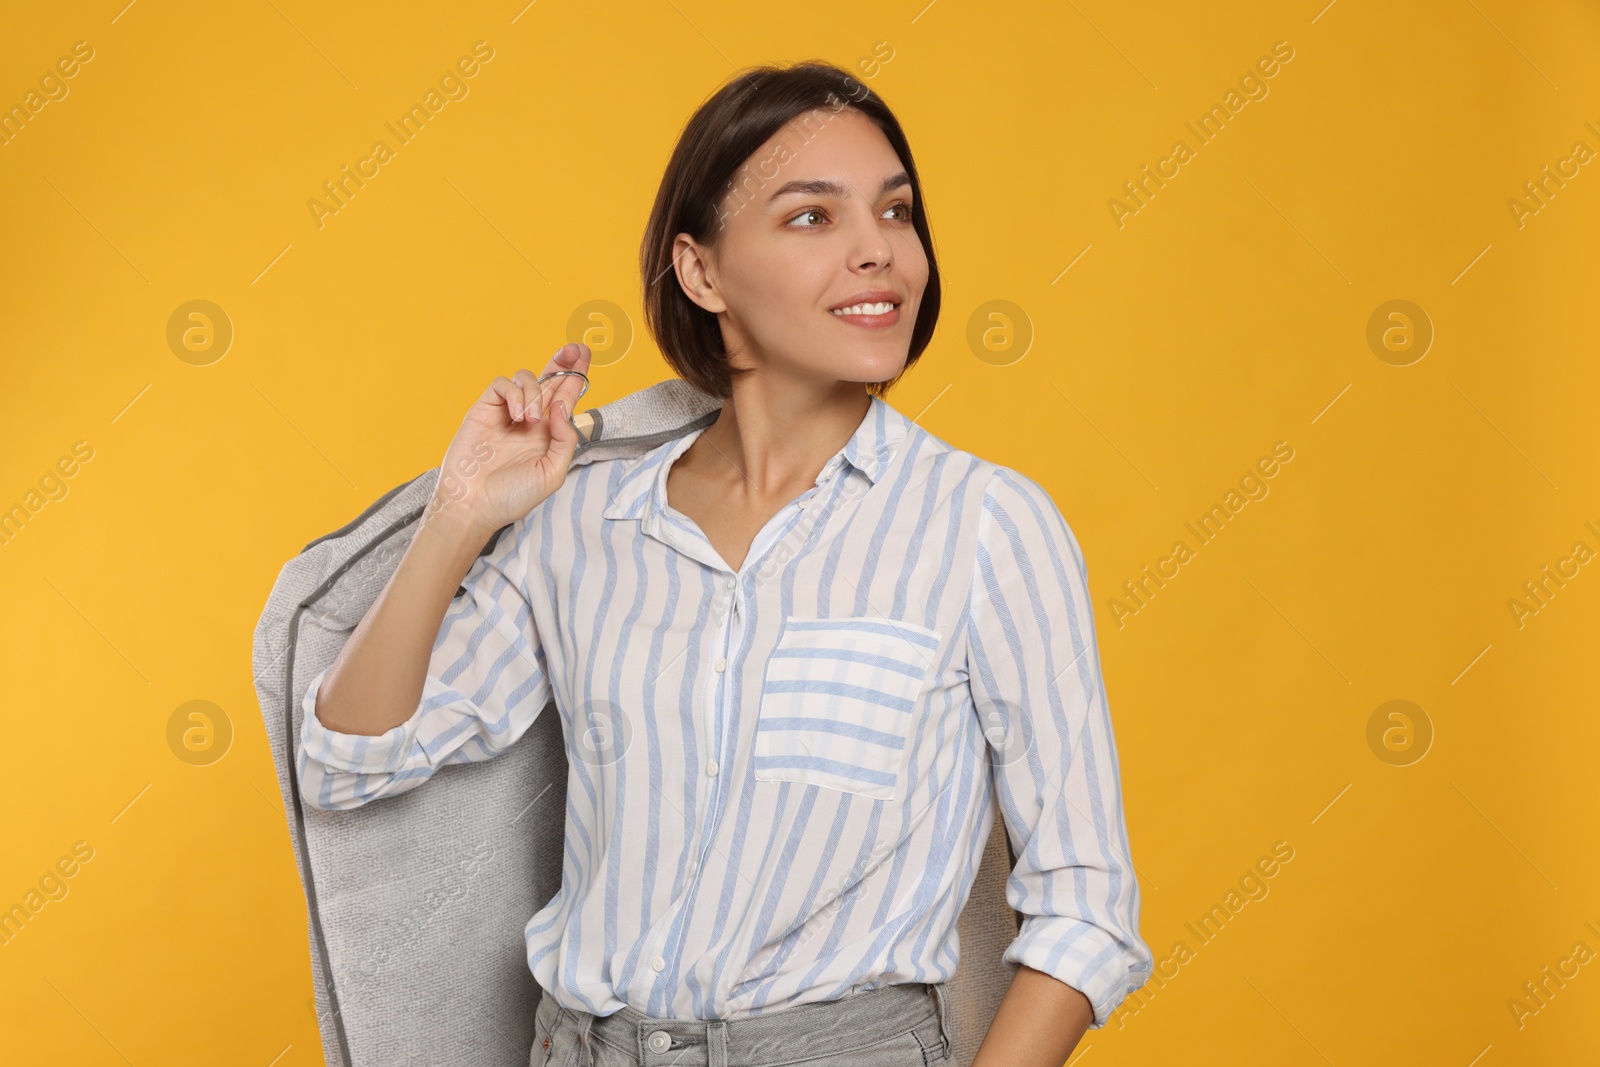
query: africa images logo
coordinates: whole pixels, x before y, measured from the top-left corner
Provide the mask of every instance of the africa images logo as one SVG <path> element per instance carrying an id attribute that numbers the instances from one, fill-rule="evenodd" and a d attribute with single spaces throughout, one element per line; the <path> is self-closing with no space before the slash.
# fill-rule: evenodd
<path id="1" fill-rule="evenodd" d="M 471 56 L 462 56 L 438 80 L 438 88 L 430 87 L 419 103 L 415 103 L 395 121 L 384 123 L 400 147 L 408 144 L 452 101 L 464 100 L 471 92 L 467 80 L 477 76 L 482 66 L 494 59 L 495 51 L 485 40 L 474 42 Z M 317 229 L 324 229 L 326 217 L 339 213 L 369 181 L 376 178 L 384 165 L 396 158 L 398 149 L 380 138 L 373 143 L 368 155 L 357 160 L 353 172 L 350 164 L 343 164 L 340 177 L 323 182 L 327 202 L 315 197 L 308 199 L 307 205 Z"/>

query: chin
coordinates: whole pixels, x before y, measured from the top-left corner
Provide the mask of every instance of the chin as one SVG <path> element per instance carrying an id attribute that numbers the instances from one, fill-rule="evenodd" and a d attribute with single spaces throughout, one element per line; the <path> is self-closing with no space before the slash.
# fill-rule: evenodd
<path id="1" fill-rule="evenodd" d="M 867 358 L 855 364 L 855 373 L 850 377 L 854 380 L 870 383 L 886 381 L 901 373 L 907 364 L 904 352 L 893 358 L 877 359 Z"/>

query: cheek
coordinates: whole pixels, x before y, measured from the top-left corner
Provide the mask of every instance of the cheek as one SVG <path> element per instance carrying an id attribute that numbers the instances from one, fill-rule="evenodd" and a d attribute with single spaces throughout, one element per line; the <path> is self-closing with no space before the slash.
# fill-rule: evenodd
<path id="1" fill-rule="evenodd" d="M 826 296 L 839 288 L 831 261 L 824 262 L 822 256 L 805 249 L 769 247 L 748 250 L 735 261 L 728 262 L 725 272 L 724 294 L 736 320 L 747 325 L 764 340 L 776 345 L 783 344 L 783 332 L 806 327 L 825 313 Z"/>
<path id="2" fill-rule="evenodd" d="M 931 272 L 926 252 L 919 241 L 913 239 L 912 243 L 913 247 L 904 259 L 906 275 L 909 280 L 914 276 L 919 289 L 925 287 Z"/>
<path id="3" fill-rule="evenodd" d="M 912 234 L 907 237 L 906 241 L 896 249 L 895 269 L 906 287 L 914 296 L 919 306 L 931 273 L 928 258 L 919 240 Z"/>

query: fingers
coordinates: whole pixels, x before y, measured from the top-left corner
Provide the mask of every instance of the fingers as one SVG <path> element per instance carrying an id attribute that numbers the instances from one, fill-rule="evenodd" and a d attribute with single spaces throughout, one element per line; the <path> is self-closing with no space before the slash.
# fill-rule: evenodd
<path id="1" fill-rule="evenodd" d="M 551 447 L 570 459 L 578 438 L 577 430 L 569 420 L 570 404 L 564 414 L 563 407 L 564 401 L 553 401 L 548 411 L 549 416 L 548 423 L 551 441 Z"/>
<path id="2" fill-rule="evenodd" d="M 538 393 L 530 399 L 530 406 L 537 404 L 548 416 L 555 416 L 559 411 L 559 404 L 564 403 L 568 413 L 575 409 L 578 398 L 585 390 L 584 379 L 571 375 L 565 375 L 538 383 Z"/>
<path id="3" fill-rule="evenodd" d="M 547 377 L 558 371 L 576 371 L 586 374 L 592 358 L 588 345 L 574 343 L 563 346 L 553 357 L 539 377 L 526 368 L 519 369 L 509 377 L 498 377 L 491 384 L 491 392 L 499 396 L 505 405 L 510 423 L 534 424 L 544 420 L 550 413 L 558 411 L 557 402 L 564 402 L 569 415 L 586 388 L 585 379 L 567 373 L 558 377 Z M 567 430 L 575 436 L 569 423 Z"/>
<path id="4" fill-rule="evenodd" d="M 522 418 L 525 408 L 523 389 L 507 376 L 499 376 L 492 380 L 481 401 L 486 402 L 492 398 L 505 408 L 508 419 L 514 423 Z"/>
<path id="5" fill-rule="evenodd" d="M 538 422 L 542 416 L 542 406 L 531 402 L 531 394 L 537 393 L 537 385 L 531 372 L 523 368 L 515 372 L 510 379 L 511 384 L 508 399 L 508 407 L 512 422 Z"/>
<path id="6" fill-rule="evenodd" d="M 569 467 L 575 455 L 580 436 L 576 428 L 570 420 L 572 400 L 564 396 L 557 396 L 552 399 L 548 412 L 550 416 L 547 421 L 550 439 L 549 455 L 563 471 Z M 564 378 L 557 381 L 573 380 Z"/>
<path id="7" fill-rule="evenodd" d="M 579 343 L 568 343 L 558 350 L 540 373 L 541 378 L 557 370 L 586 370 L 589 352 L 587 346 Z M 577 366 L 581 358 L 585 366 Z"/>
<path id="8" fill-rule="evenodd" d="M 579 398 L 586 390 L 586 379 L 573 374 L 563 374 L 536 383 L 538 391 L 536 400 L 531 388 L 529 398 L 530 407 L 536 402 L 542 412 L 547 414 L 557 411 L 556 402 L 564 401 L 569 413 L 574 410 Z M 563 347 L 552 359 L 541 376 L 546 377 L 558 371 L 575 371 L 587 375 L 591 358 L 589 347 L 580 343 L 573 343 Z"/>

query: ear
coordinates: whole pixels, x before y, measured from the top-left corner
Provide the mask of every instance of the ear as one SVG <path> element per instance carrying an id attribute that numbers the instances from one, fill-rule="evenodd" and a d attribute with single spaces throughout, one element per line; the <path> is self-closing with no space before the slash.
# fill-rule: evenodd
<path id="1" fill-rule="evenodd" d="M 687 233 L 678 233 L 673 246 L 673 268 L 680 286 L 688 297 L 700 307 L 714 314 L 727 310 L 727 305 L 720 295 L 716 277 L 716 265 L 710 249 L 700 243 Z"/>

